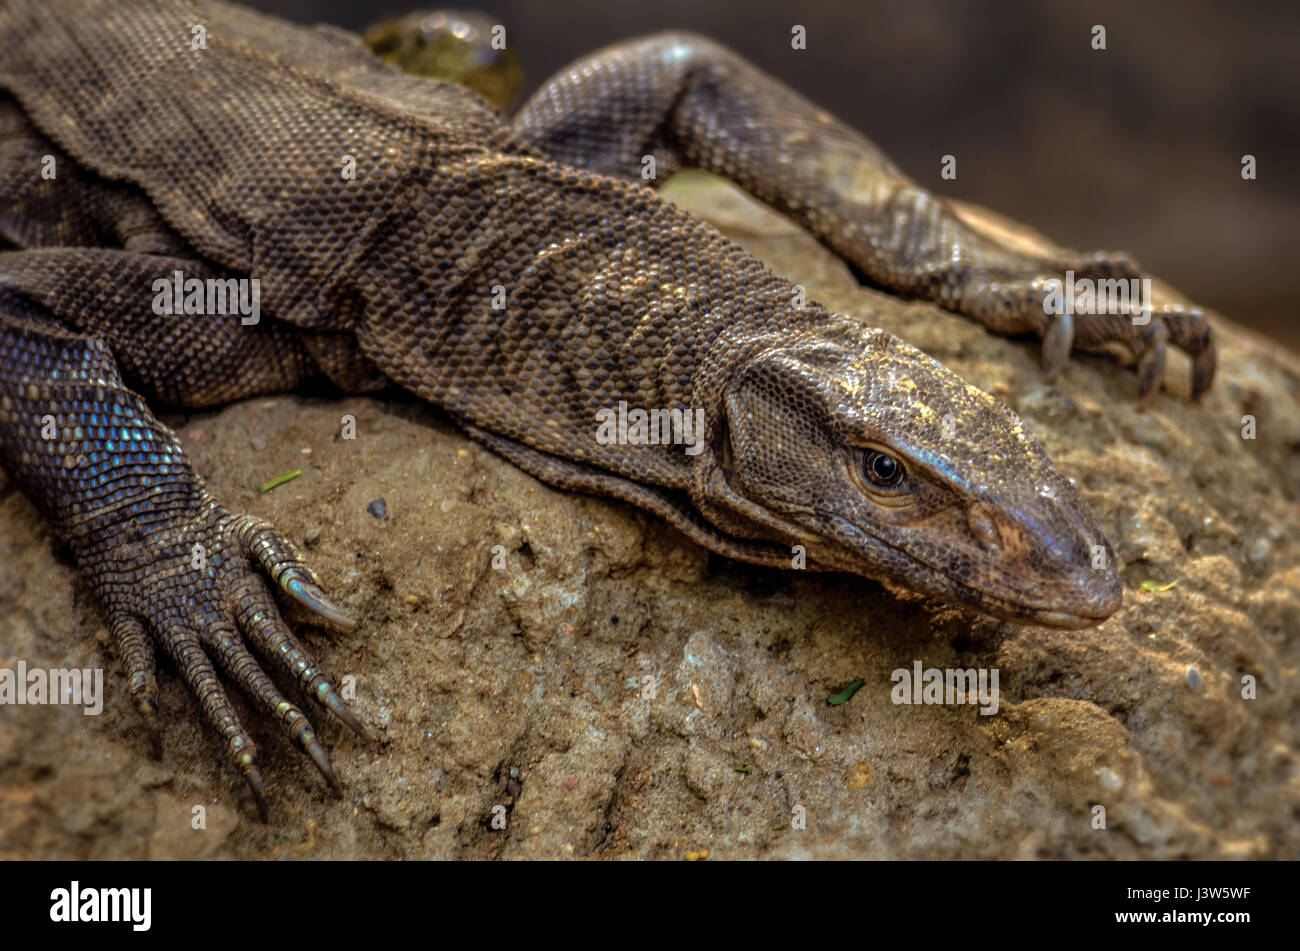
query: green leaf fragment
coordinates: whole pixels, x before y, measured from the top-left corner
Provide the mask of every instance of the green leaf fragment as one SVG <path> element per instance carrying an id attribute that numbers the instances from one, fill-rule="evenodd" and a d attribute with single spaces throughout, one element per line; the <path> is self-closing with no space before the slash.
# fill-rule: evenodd
<path id="1" fill-rule="evenodd" d="M 303 470 L 296 469 L 281 474 L 271 479 L 260 488 L 260 493 L 266 493 L 279 486 L 295 479 L 303 474 Z"/>
<path id="2" fill-rule="evenodd" d="M 834 706 L 842 705 L 852 698 L 855 693 L 865 684 L 865 680 L 861 679 L 856 679 L 845 687 L 838 693 L 828 699 L 826 704 Z"/>
<path id="3" fill-rule="evenodd" d="M 1175 580 L 1164 585 L 1159 585 L 1156 581 L 1146 580 L 1141 583 L 1141 588 L 1146 591 L 1159 593 L 1167 591 L 1176 587 L 1179 582 Z"/>
<path id="4" fill-rule="evenodd" d="M 752 773 L 752 768 L 748 765 L 742 765 L 733 767 L 734 771 L 738 773 L 746 774 L 747 775 Z"/>

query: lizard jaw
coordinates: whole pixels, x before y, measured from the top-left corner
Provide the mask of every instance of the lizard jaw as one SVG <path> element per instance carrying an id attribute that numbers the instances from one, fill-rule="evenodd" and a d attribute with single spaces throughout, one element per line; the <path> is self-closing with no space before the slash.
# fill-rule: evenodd
<path id="1" fill-rule="evenodd" d="M 1079 630 L 1095 626 L 1107 620 L 1115 611 L 1110 610 L 1098 615 L 1083 615 L 1057 609 L 1043 609 L 1031 608 L 1004 601 L 1006 613 L 997 615 L 1013 623 L 1047 627 L 1064 630 Z M 984 592 L 977 593 L 984 605 L 994 599 Z M 982 610 L 989 610 L 986 606 Z M 1118 601 L 1115 610 L 1119 606 Z"/>
<path id="2" fill-rule="evenodd" d="M 977 587 L 957 577 L 942 567 L 925 560 L 885 539 L 868 533 L 838 513 L 817 509 L 816 511 L 849 531 L 839 541 L 852 550 L 854 539 L 870 538 L 873 542 L 887 546 L 907 558 L 915 568 L 922 568 L 933 580 L 931 584 L 919 583 L 915 575 L 895 577 L 882 576 L 879 565 L 864 565 L 853 559 L 834 557 L 826 560 L 837 568 L 868 577 L 875 577 L 903 590 L 917 591 L 946 602 L 959 604 L 994 617 L 1014 623 L 1068 630 L 1078 630 L 1098 625 L 1115 613 L 1122 605 L 1122 587 L 1117 573 L 1112 573 L 1104 585 L 1081 584 L 1069 601 L 1085 601 L 1072 610 L 1060 605 L 1031 600 L 1020 600 L 993 593 L 985 587 Z"/>
<path id="3" fill-rule="evenodd" d="M 1080 630 L 1099 625 L 1115 613 L 1122 604 L 1122 589 L 1117 586 L 1105 593 L 1088 612 L 1067 610 L 1059 607 L 1046 607 L 1008 599 L 969 585 L 946 574 L 945 578 L 961 593 L 960 601 L 980 611 L 1016 624 L 1041 626 L 1065 630 Z"/>

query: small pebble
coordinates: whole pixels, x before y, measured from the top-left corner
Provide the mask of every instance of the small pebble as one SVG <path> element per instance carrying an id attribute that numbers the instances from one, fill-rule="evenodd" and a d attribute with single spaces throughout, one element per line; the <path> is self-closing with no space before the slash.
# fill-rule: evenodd
<path id="1" fill-rule="evenodd" d="M 321 536 L 321 529 L 317 526 L 308 529 L 304 537 L 304 540 L 307 546 L 314 546 L 318 543 Z"/>
<path id="2" fill-rule="evenodd" d="M 374 517 L 378 519 L 382 519 L 387 517 L 387 506 L 385 500 L 381 498 L 376 498 L 367 505 L 367 511 Z"/>
<path id="3" fill-rule="evenodd" d="M 1199 689 L 1203 683 L 1202 678 L 1198 670 L 1194 667 L 1188 667 L 1186 673 L 1186 680 L 1189 686 L 1195 689 Z"/>
<path id="4" fill-rule="evenodd" d="M 261 451 L 265 449 L 267 444 L 266 437 L 259 435 L 254 435 L 249 438 L 250 445 L 257 451 Z"/>

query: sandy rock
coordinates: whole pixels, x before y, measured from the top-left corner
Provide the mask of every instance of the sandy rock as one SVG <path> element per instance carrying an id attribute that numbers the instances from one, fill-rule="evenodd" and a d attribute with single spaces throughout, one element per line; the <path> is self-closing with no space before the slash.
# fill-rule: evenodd
<path id="1" fill-rule="evenodd" d="M 1123 564 L 1125 608 L 1097 629 L 1067 633 L 1003 624 L 853 578 L 764 571 L 712 558 L 658 520 L 621 504 L 553 491 L 465 438 L 442 414 L 406 399 L 275 397 L 170 420 L 211 487 L 231 509 L 266 517 L 303 545 L 330 589 L 362 622 L 351 636 L 297 626 L 329 671 L 353 685 L 358 710 L 383 736 L 373 750 L 317 715 L 346 789 L 340 800 L 268 722 L 240 707 L 264 753 L 273 820 L 264 827 L 173 672 L 162 670 L 165 759 L 151 761 L 95 604 L 49 531 L 8 480 L 0 479 L 0 666 L 105 666 L 106 706 L 97 718 L 63 707 L 0 707 L 0 858 L 371 858 L 752 857 L 1067 858 L 1300 857 L 1297 678 L 1300 667 L 1300 361 L 1273 344 L 1220 320 L 1220 377 L 1201 406 L 1187 403 L 1186 360 L 1171 359 L 1167 391 L 1144 413 L 1133 408 L 1133 374 L 1102 358 L 1078 357 L 1053 385 L 1043 382 L 1034 342 L 997 339 L 966 320 L 860 288 L 843 265 L 797 229 L 713 179 L 686 175 L 668 187 L 673 198 L 720 226 L 826 305 L 902 336 L 1016 408 L 1098 513 Z M 974 706 L 894 704 L 891 673 L 922 666 L 998 669 L 999 712 L 985 717 Z M 294 467 L 304 475 L 263 495 L 258 486 Z M 825 701 L 857 678 L 866 683 L 846 704 Z M 339 438 L 343 414 L 356 417 L 356 440 Z M 1255 416 L 1258 438 L 1242 439 L 1244 415 Z M 191 829 L 196 806 L 205 808 L 207 830 Z M 373 518 L 367 504 L 382 496 L 387 518 Z"/>

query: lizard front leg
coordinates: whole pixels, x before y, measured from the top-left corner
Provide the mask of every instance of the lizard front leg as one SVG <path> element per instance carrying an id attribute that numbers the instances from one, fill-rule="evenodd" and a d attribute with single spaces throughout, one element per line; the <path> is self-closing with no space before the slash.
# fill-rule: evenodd
<path id="1" fill-rule="evenodd" d="M 265 818 L 266 801 L 256 748 L 233 710 L 216 669 L 240 685 L 306 754 L 335 789 L 339 782 L 307 716 L 281 695 L 253 652 L 280 667 L 311 696 L 361 735 L 365 731 L 316 662 L 285 625 L 259 568 L 293 599 L 333 625 L 349 629 L 353 622 L 323 595 L 315 575 L 288 541 L 263 520 L 231 513 L 207 492 L 175 436 L 123 382 L 112 337 L 137 379 L 171 380 L 175 401 L 201 404 L 269 390 L 278 370 L 307 365 L 293 356 L 291 340 L 268 339 L 268 329 L 240 327 L 238 319 L 138 317 L 149 312 L 151 279 L 183 266 L 190 275 L 208 273 L 193 262 L 99 249 L 47 249 L 0 254 L 0 462 L 71 548 L 77 563 L 104 609 L 126 673 L 133 703 L 150 727 L 158 751 L 154 642 L 171 657 L 209 724 L 222 737 L 229 760 L 242 772 Z M 224 382 L 193 385 L 205 367 L 225 377 Z M 206 356 L 199 343 L 225 342 L 226 348 Z M 151 342 L 152 364 L 142 359 L 145 341 Z"/>
<path id="2" fill-rule="evenodd" d="M 640 179 L 645 155 L 655 156 L 657 182 L 681 166 L 695 166 L 724 176 L 800 223 L 872 281 L 900 294 L 924 299 L 974 319 L 999 334 L 1034 333 L 1044 339 L 1043 360 L 1050 374 L 1064 365 L 1072 348 L 1098 352 L 1124 349 L 1139 363 L 1139 398 L 1146 402 L 1162 379 L 1166 341 L 1193 357 L 1191 394 L 1198 397 L 1213 381 L 1216 357 L 1208 323 L 1198 309 L 1157 302 L 1149 322 L 1101 313 L 1049 317 L 1043 304 L 1051 281 L 1072 272 L 1076 280 L 1125 281 L 1140 277 L 1136 266 L 1125 254 L 1083 254 L 1045 245 L 1032 249 L 999 240 L 995 234 L 973 226 L 948 203 L 912 182 L 870 141 L 726 48 L 694 34 L 666 33 L 610 47 L 559 72 L 524 105 L 513 121 L 513 130 L 557 161 L 618 177 Z"/>

